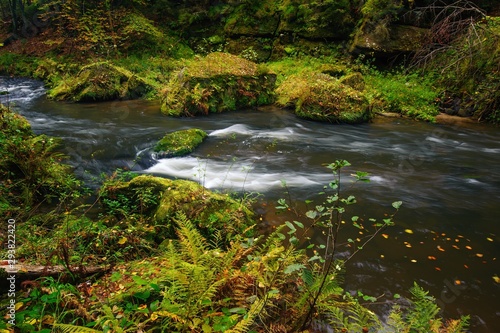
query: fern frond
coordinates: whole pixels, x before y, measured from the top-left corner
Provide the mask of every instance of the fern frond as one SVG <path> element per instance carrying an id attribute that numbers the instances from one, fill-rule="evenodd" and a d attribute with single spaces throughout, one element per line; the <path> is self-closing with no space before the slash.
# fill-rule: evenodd
<path id="1" fill-rule="evenodd" d="M 102 333 L 102 331 L 95 330 L 90 328 L 79 326 L 67 324 L 55 323 L 54 325 L 53 323 L 53 328 L 52 332 L 57 333 Z"/>
<path id="2" fill-rule="evenodd" d="M 192 223 L 186 216 L 183 212 L 179 212 L 175 221 L 179 227 L 177 234 L 179 238 L 179 244 L 181 248 L 181 252 L 190 259 L 192 263 L 197 263 L 201 260 L 204 253 L 208 250 L 208 246 L 207 241 L 200 233 Z"/>
<path id="3" fill-rule="evenodd" d="M 254 302 L 251 306 L 246 316 L 240 321 L 231 329 L 226 331 L 226 333 L 244 333 L 248 332 L 251 326 L 254 322 L 256 317 L 261 313 L 266 303 L 264 299 L 259 299 Z"/>

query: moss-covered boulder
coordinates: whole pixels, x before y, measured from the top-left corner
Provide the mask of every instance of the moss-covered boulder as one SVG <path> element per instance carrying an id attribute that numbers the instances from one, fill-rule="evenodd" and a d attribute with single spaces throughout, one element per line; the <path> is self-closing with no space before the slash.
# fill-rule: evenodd
<path id="1" fill-rule="evenodd" d="M 103 101 L 118 99 L 132 99 L 141 97 L 153 89 L 141 78 L 126 69 L 113 65 L 107 62 L 99 62 L 92 64 L 83 66 L 77 75 L 71 78 L 67 78 L 62 80 L 52 89 L 48 93 L 49 97 L 59 100 L 66 100 L 78 102 Z"/>
<path id="2" fill-rule="evenodd" d="M 369 102 L 363 92 L 341 82 L 341 80 L 322 73 L 309 73 L 311 72 L 289 76 L 276 90 L 278 95 L 277 104 L 287 107 L 292 107 L 297 116 L 308 119 L 336 123 L 360 123 L 369 121 L 372 117 L 369 106 Z"/>
<path id="3" fill-rule="evenodd" d="M 212 239 L 217 235 L 228 241 L 236 234 L 244 234 L 249 231 L 254 224 L 254 214 L 244 202 L 234 199 L 227 195 L 212 192 L 195 182 L 186 180 L 173 180 L 147 175 L 141 175 L 127 182 L 115 181 L 106 183 L 101 189 L 100 196 L 102 202 L 110 213 L 116 213 L 116 207 L 127 207 L 127 214 L 140 214 L 147 217 L 158 229 L 158 237 L 169 238 L 175 238 L 175 219 L 177 214 L 181 213 L 187 216 L 207 238 Z"/>
<path id="4" fill-rule="evenodd" d="M 207 136 L 206 132 L 200 129 L 188 129 L 186 130 L 181 130 L 166 134 L 156 145 L 154 149 L 155 152 L 161 153 L 162 157 L 167 157 L 182 156 L 186 155 L 190 153 L 199 145 L 200 145 Z"/>
<path id="5" fill-rule="evenodd" d="M 185 67 L 173 74 L 164 92 L 161 109 L 164 114 L 175 116 L 184 116 L 205 115 L 255 106 L 270 104 L 274 102 L 274 88 L 276 75 L 248 60 L 226 53 L 215 52 L 210 54 L 203 58 L 196 58 Z"/>
<path id="6" fill-rule="evenodd" d="M 365 23 L 360 28 L 356 34 L 351 47 L 351 52 L 356 53 L 362 53 L 374 55 L 378 57 L 388 57 L 404 53 L 411 53 L 420 50 L 429 34 L 429 29 L 406 25 L 401 25 L 397 24 L 387 25 L 383 23 Z"/>

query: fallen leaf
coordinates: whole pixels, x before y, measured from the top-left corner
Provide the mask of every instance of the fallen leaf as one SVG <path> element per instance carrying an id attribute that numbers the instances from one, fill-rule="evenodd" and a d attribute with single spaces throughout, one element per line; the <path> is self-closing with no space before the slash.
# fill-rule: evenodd
<path id="1" fill-rule="evenodd" d="M 472 247 L 467 245 L 468 246 L 465 246 L 466 249 L 471 250 L 472 250 Z"/>
<path id="2" fill-rule="evenodd" d="M 412 263 L 416 263 L 418 261 L 414 259 L 411 260 Z"/>
<path id="3" fill-rule="evenodd" d="M 438 250 L 444 252 L 445 251 L 442 247 L 438 245 L 437 248 Z"/>
<path id="4" fill-rule="evenodd" d="M 436 257 L 432 256 L 428 256 L 428 259 L 431 260 L 436 260 Z"/>
<path id="5" fill-rule="evenodd" d="M 409 234 L 413 234 L 413 231 L 410 229 L 405 229 L 405 232 Z"/>
<path id="6" fill-rule="evenodd" d="M 408 243 L 405 245 L 407 248 L 411 248 L 412 246 L 412 245 Z"/>
<path id="7" fill-rule="evenodd" d="M 476 253 L 476 256 L 480 258 L 484 257 L 482 256 L 484 255 L 480 253 Z"/>
<path id="8" fill-rule="evenodd" d="M 127 237 L 121 237 L 117 243 L 121 245 L 125 244 L 127 241 Z"/>
<path id="9" fill-rule="evenodd" d="M 495 283 L 500 283 L 500 278 L 496 275 L 492 277 L 494 278 L 493 279 Z"/>
<path id="10" fill-rule="evenodd" d="M 455 280 L 454 283 L 456 285 L 461 285 L 462 282 L 459 280 Z"/>
<path id="11" fill-rule="evenodd" d="M 388 239 L 389 237 L 389 235 L 387 234 L 382 234 L 382 236 L 383 238 Z"/>
<path id="12" fill-rule="evenodd" d="M 455 240 L 455 242 L 459 242 L 460 241 L 457 237 Z"/>
<path id="13" fill-rule="evenodd" d="M 435 267 L 435 270 L 440 271 L 441 271 L 441 268 L 437 267 Z"/>
<path id="14" fill-rule="evenodd" d="M 467 270 L 469 268 L 468 265 L 464 264 L 464 266 Z"/>
<path id="15" fill-rule="evenodd" d="M 493 239 L 489 237 L 486 238 L 486 239 L 491 242 L 493 242 Z"/>
<path id="16" fill-rule="evenodd" d="M 461 249 L 456 245 L 452 245 L 452 247 L 458 250 L 459 249 Z"/>

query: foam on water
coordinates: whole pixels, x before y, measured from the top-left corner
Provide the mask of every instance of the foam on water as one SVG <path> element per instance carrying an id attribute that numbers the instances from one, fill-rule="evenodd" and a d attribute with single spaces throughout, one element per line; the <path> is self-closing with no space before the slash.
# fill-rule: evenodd
<path id="1" fill-rule="evenodd" d="M 260 159 L 257 157 L 236 162 L 232 161 L 219 161 L 215 160 L 190 157 L 180 157 L 176 158 L 160 159 L 157 164 L 145 170 L 144 172 L 164 175 L 175 178 L 188 179 L 196 181 L 208 188 L 225 188 L 234 190 L 257 191 L 264 192 L 274 188 L 280 188 L 284 180 L 289 187 L 302 187 L 321 184 L 328 179 L 329 175 L 327 174 L 322 175 L 293 172 L 271 172 L 264 170 L 257 170 L 255 162 Z"/>

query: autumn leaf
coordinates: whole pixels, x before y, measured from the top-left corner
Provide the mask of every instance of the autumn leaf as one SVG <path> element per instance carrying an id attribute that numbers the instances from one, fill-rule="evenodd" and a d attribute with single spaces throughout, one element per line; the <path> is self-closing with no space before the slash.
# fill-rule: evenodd
<path id="1" fill-rule="evenodd" d="M 413 231 L 410 229 L 405 229 L 405 232 L 409 234 L 413 234 Z"/>

